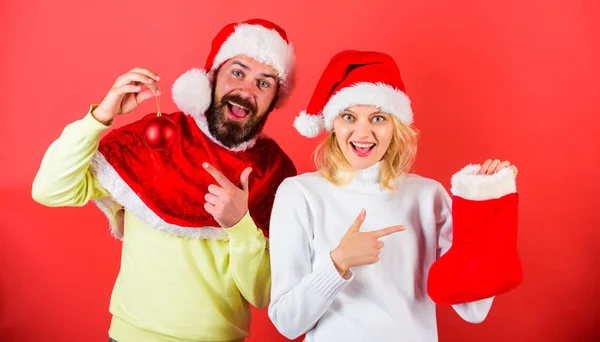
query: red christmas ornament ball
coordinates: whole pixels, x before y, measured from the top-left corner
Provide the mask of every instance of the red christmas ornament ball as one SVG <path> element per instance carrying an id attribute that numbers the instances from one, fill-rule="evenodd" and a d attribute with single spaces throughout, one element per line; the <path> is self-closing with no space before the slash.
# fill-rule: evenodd
<path id="1" fill-rule="evenodd" d="M 176 139 L 177 131 L 175 124 L 170 120 L 162 116 L 158 116 L 148 121 L 144 130 L 144 137 L 148 146 L 156 150 L 162 150 L 171 146 Z"/>

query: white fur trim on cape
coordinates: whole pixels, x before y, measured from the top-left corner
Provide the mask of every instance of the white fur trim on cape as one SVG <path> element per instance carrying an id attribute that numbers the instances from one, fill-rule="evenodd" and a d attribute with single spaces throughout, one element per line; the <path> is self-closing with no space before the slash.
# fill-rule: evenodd
<path id="1" fill-rule="evenodd" d="M 211 104 L 212 98 L 212 89 L 210 81 L 205 71 L 200 69 L 195 68 L 187 71 L 176 79 L 172 87 L 172 96 L 175 103 L 182 112 L 190 115 L 196 119 L 204 114 Z"/>
<path id="2" fill-rule="evenodd" d="M 326 130 L 331 131 L 335 118 L 347 108 L 356 105 L 371 105 L 386 113 L 393 115 L 406 125 L 412 124 L 413 120 L 413 113 L 410 104 L 410 100 L 405 93 L 386 84 L 380 83 L 375 83 L 359 82 L 349 87 L 343 88 L 332 96 L 324 107 L 322 112 L 324 117 Z"/>
<path id="3" fill-rule="evenodd" d="M 305 111 L 302 111 L 295 119 L 293 125 L 300 134 L 304 136 L 309 138 L 313 138 L 317 136 L 321 133 L 324 128 L 324 121 L 322 115 L 317 115 L 309 114 Z"/>
<path id="4" fill-rule="evenodd" d="M 485 200 L 496 199 L 512 193 L 516 193 L 516 182 L 514 174 L 510 168 L 504 168 L 491 175 L 478 175 L 477 172 L 481 169 L 481 165 L 467 165 L 467 166 L 452 176 L 451 185 L 452 183 L 451 191 L 453 195 L 470 200 L 482 201 Z"/>
<path id="5" fill-rule="evenodd" d="M 116 202 L 110 197 L 103 198 L 92 200 L 104 214 L 108 218 L 109 226 L 111 230 L 111 234 L 117 239 L 122 240 L 124 231 L 124 212 L 123 208 L 120 204 Z"/>
<path id="6" fill-rule="evenodd" d="M 221 46 L 217 54 L 211 67 L 212 72 L 223 63 L 229 59 L 238 55 L 245 55 L 261 63 L 271 66 L 278 72 L 278 76 L 282 85 L 286 85 L 295 67 L 295 59 L 292 45 L 287 43 L 276 30 L 272 30 L 260 25 L 240 24 Z"/>
<path id="7" fill-rule="evenodd" d="M 102 211 L 108 214 L 108 218 L 111 224 L 120 224 L 121 226 L 113 227 L 116 237 L 122 236 L 123 232 L 123 220 L 118 218 L 113 211 L 106 211 L 106 207 L 115 207 L 116 205 L 109 202 L 113 201 L 120 205 L 126 210 L 135 215 L 149 226 L 160 231 L 177 236 L 200 239 L 210 239 L 227 240 L 228 236 L 225 230 L 219 227 L 201 227 L 195 228 L 183 227 L 165 222 L 144 204 L 134 191 L 126 184 L 100 152 L 96 152 L 92 160 L 91 167 L 92 171 L 104 188 L 110 192 L 113 198 L 107 198 L 100 202 L 96 201 L 96 203 Z"/>

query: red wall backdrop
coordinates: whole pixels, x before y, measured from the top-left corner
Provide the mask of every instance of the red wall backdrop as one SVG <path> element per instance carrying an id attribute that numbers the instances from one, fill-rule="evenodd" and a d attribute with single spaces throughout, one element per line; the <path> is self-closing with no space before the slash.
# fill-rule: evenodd
<path id="1" fill-rule="evenodd" d="M 313 170 L 310 155 L 318 140 L 306 141 L 292 129 L 293 118 L 307 103 L 317 79 L 331 56 L 342 49 L 370 49 L 388 52 L 397 59 L 414 105 L 417 126 L 422 132 L 416 171 L 449 185 L 450 175 L 465 164 L 493 157 L 512 160 L 521 169 L 518 182 L 521 195 L 519 247 L 526 275 L 520 288 L 497 299 L 487 320 L 478 326 L 464 322 L 448 307 L 439 308 L 439 341 L 591 341 L 599 336 L 599 242 L 598 206 L 600 155 L 600 4 L 597 0 L 443 1 L 369 1 L 345 0 L 335 4 L 325 1 L 171 1 L 31 1 L 3 1 L 0 7 L 0 80 L 1 111 L 0 140 L 0 339 L 4 341 L 106 341 L 109 322 L 108 301 L 119 266 L 121 244 L 109 236 L 106 220 L 95 207 L 50 209 L 34 203 L 30 196 L 32 181 L 46 148 L 66 124 L 83 116 L 91 103 L 100 101 L 117 76 L 138 65 L 161 73 L 164 92 L 163 111 L 176 110 L 169 96 L 173 80 L 188 68 L 203 65 L 212 37 L 225 23 L 261 16 L 283 25 L 295 45 L 299 62 L 299 78 L 296 93 L 285 109 L 273 115 L 265 130 L 291 155 L 301 172 Z M 285 341 L 270 323 L 265 311 L 255 312 L 251 341 Z M 119 118 L 118 127 L 154 109 L 152 100 L 131 115 Z"/>

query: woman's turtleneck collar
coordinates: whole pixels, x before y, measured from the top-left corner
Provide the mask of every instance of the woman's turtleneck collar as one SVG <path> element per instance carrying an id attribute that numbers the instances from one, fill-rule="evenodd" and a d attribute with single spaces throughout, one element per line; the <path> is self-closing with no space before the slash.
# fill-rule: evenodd
<path id="1" fill-rule="evenodd" d="M 365 169 L 355 169 L 352 171 L 340 171 L 338 174 L 340 179 L 344 180 L 350 178 L 350 182 L 341 186 L 350 189 L 369 192 L 374 191 L 376 192 L 384 190 L 384 187 L 380 184 L 379 177 L 381 166 L 381 162 L 379 162 Z"/>

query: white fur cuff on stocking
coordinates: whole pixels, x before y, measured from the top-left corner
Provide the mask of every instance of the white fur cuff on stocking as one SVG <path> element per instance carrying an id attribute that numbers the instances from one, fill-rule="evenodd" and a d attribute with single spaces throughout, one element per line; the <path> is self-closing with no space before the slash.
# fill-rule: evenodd
<path id="1" fill-rule="evenodd" d="M 451 185 L 452 183 L 451 191 L 453 195 L 466 199 L 481 201 L 485 200 L 496 199 L 512 193 L 516 193 L 516 182 L 513 171 L 509 168 L 504 168 L 491 175 L 481 175 L 477 174 L 481 167 L 480 165 L 468 165 L 452 176 Z"/>

